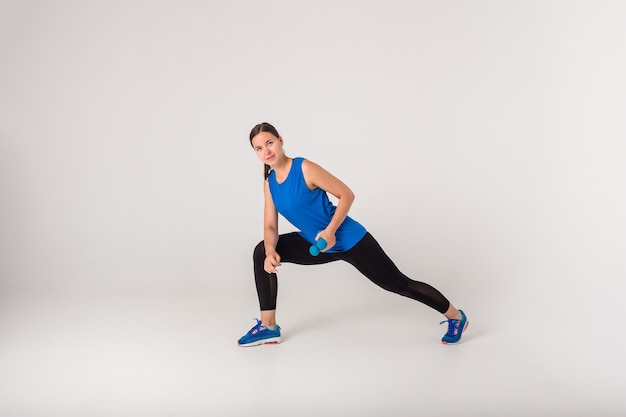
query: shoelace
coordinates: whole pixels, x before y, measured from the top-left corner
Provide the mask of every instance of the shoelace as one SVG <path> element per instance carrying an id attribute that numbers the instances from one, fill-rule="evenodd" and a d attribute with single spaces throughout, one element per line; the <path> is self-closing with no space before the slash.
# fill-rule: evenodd
<path id="1" fill-rule="evenodd" d="M 457 334 L 460 323 L 461 320 L 455 319 L 449 319 L 440 322 L 440 325 L 447 322 L 448 324 L 448 329 L 446 335 L 453 336 Z"/>
<path id="2" fill-rule="evenodd" d="M 261 320 L 255 318 L 253 319 L 257 321 L 257 324 L 250 329 L 249 334 L 256 334 L 257 332 L 267 328 L 266 326 L 262 324 Z"/>

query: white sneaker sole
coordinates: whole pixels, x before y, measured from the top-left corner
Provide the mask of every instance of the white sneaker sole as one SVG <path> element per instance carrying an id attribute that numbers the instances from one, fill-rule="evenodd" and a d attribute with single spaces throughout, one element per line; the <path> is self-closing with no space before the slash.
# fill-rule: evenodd
<path id="1" fill-rule="evenodd" d="M 248 347 L 257 346 L 265 344 L 277 344 L 281 342 L 281 338 L 279 337 L 272 337 L 274 338 L 269 338 L 245 344 L 239 344 L 240 347 Z"/>

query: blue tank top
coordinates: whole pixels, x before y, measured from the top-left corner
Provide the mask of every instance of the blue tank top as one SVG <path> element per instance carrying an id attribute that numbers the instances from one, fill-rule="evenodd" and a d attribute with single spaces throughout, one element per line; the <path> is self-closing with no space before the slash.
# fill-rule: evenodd
<path id="1" fill-rule="evenodd" d="M 275 171 L 271 171 L 268 178 L 270 190 L 275 207 L 280 214 L 299 230 L 300 235 L 313 245 L 317 234 L 329 224 L 336 210 L 336 206 L 331 203 L 326 192 L 319 188 L 310 190 L 306 184 L 302 171 L 302 163 L 305 158 L 294 158 L 289 172 L 284 182 L 279 184 L 276 179 Z M 366 230 L 360 223 L 347 216 L 336 232 L 336 244 L 327 252 L 343 252 L 349 250 L 365 236 Z"/>

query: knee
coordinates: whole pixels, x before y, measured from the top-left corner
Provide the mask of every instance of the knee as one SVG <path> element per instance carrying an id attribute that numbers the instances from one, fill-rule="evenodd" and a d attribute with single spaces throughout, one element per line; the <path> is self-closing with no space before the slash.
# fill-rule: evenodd
<path id="1" fill-rule="evenodd" d="M 258 260 L 263 261 L 265 258 L 265 252 L 264 241 L 260 241 L 255 247 L 253 253 L 253 258 L 256 262 Z"/>
<path id="2" fill-rule="evenodd" d="M 407 277 L 402 274 L 391 274 L 386 276 L 382 279 L 378 280 L 377 284 L 382 288 L 386 290 L 400 295 L 407 296 L 410 292 L 410 281 Z"/>

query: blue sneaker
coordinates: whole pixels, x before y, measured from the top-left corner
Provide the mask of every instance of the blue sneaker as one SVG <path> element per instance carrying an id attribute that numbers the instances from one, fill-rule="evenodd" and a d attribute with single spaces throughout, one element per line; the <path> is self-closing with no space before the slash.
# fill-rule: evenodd
<path id="1" fill-rule="evenodd" d="M 443 336 L 442 341 L 443 344 L 456 344 L 460 341 L 462 334 L 468 326 L 469 323 L 464 312 L 460 309 L 459 311 L 461 315 L 461 320 L 453 319 L 444 320 L 439 324 L 448 323 L 448 328 L 447 333 Z"/>
<path id="2" fill-rule="evenodd" d="M 257 324 L 249 330 L 250 331 L 238 340 L 239 346 L 243 347 L 258 346 L 256 345 L 275 343 L 280 343 L 281 339 L 280 327 L 277 324 L 273 331 L 266 326 L 257 318 Z"/>

